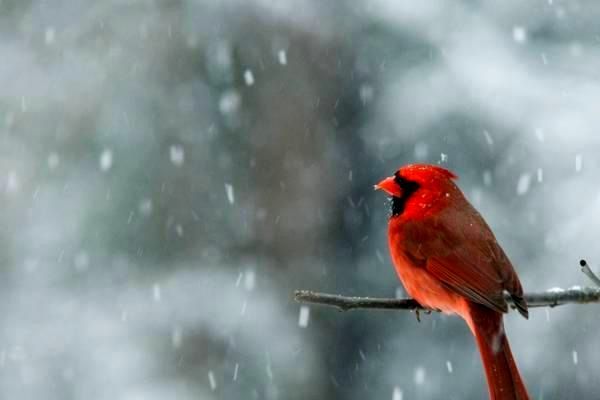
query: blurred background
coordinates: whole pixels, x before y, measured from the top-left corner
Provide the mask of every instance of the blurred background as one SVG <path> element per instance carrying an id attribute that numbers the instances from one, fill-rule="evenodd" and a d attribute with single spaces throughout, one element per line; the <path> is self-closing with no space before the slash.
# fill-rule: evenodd
<path id="1" fill-rule="evenodd" d="M 594 1 L 347 1 L 191 0 L 157 1 L 1 0 L 0 5 L 0 397 L 26 399 L 441 399 L 484 399 L 488 392 L 472 337 L 460 319 L 436 314 L 417 319 L 409 312 L 359 311 L 347 313 L 294 303 L 291 293 L 299 288 L 347 294 L 391 297 L 404 294 L 389 260 L 386 239 L 388 207 L 384 194 L 373 192 L 372 185 L 404 163 L 438 163 L 458 173 L 460 187 L 488 221 L 517 268 L 526 291 L 590 284 L 577 268 L 580 257 L 600 266 L 600 157 L 600 25 L 600 4 Z M 573 306 L 532 310 L 529 322 L 510 312 L 505 321 L 513 349 L 533 399 L 598 398 L 600 306 Z"/>

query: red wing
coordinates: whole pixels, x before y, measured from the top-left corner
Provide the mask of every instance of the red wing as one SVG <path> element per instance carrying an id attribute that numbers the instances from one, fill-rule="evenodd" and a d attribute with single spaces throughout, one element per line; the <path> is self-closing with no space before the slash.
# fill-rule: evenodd
<path id="1" fill-rule="evenodd" d="M 435 277 L 443 282 L 446 286 L 472 301 L 486 306 L 499 312 L 507 312 L 507 304 L 503 296 L 504 289 L 512 294 L 521 312 L 526 316 L 526 305 L 522 298 L 522 289 L 514 269 L 489 228 L 482 218 L 472 207 L 464 210 L 448 209 L 439 215 L 414 222 L 407 222 L 403 225 L 405 250 L 410 256 L 424 261 L 424 267 Z"/>

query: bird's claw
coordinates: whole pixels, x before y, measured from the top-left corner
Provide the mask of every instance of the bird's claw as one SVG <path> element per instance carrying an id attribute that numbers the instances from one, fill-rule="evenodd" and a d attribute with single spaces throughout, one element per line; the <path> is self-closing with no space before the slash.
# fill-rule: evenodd
<path id="1" fill-rule="evenodd" d="M 414 308 L 416 318 L 419 323 L 421 322 L 420 313 L 422 312 L 426 314 L 426 315 L 430 315 L 433 311 L 439 311 L 441 310 L 437 310 L 427 309 L 423 310 L 416 308 L 415 310 Z"/>

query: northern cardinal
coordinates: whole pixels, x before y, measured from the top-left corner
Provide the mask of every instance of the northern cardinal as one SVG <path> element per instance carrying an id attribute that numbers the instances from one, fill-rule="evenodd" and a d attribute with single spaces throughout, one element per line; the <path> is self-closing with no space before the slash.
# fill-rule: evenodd
<path id="1" fill-rule="evenodd" d="M 509 310 L 503 293 L 508 292 L 521 315 L 528 319 L 528 308 L 519 279 L 511 263 L 483 218 L 467 200 L 454 182 L 457 177 L 448 170 L 435 165 L 414 164 L 402 167 L 394 175 L 383 180 L 374 187 L 391 194 L 391 214 L 388 226 L 388 240 L 392 260 L 398 275 L 409 295 L 425 307 L 459 315 L 465 320 L 474 336 L 482 359 L 491 400 L 526 400 L 530 398 L 513 358 L 503 325 L 503 314 Z"/>

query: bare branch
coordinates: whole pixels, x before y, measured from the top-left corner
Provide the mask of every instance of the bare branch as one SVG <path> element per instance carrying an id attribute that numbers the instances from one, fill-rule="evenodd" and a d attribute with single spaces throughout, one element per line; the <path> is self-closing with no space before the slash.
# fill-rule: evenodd
<path id="1" fill-rule="evenodd" d="M 302 303 L 308 303 L 324 305 L 334 307 L 341 311 L 345 311 L 353 309 L 380 309 L 403 310 L 424 310 L 437 311 L 423 307 L 413 299 L 407 298 L 398 299 L 386 298 L 360 297 L 352 297 L 316 292 L 305 290 L 299 290 L 295 292 L 295 301 Z M 600 288 L 584 288 L 574 287 L 567 289 L 553 289 L 543 292 L 526 293 L 524 296 L 527 302 L 529 307 L 553 307 L 565 304 L 575 304 L 600 303 Z M 510 295 L 506 295 L 507 302 L 514 308 Z"/>
<path id="2" fill-rule="evenodd" d="M 324 305 L 334 307 L 341 311 L 345 311 L 353 309 L 386 309 L 418 311 L 422 310 L 429 311 L 439 311 L 424 307 L 413 299 L 409 298 L 396 299 L 388 298 L 356 297 L 351 297 L 304 290 L 296 290 L 295 295 L 295 301 L 302 303 L 308 303 Z M 577 304 L 600 303 L 600 279 L 593 272 L 585 260 L 580 260 L 581 271 L 596 284 L 598 288 L 582 287 L 573 287 L 568 289 L 554 288 L 544 292 L 525 293 L 524 297 L 529 307 L 553 307 L 565 304 Z M 510 295 L 506 292 L 505 297 L 508 304 L 514 309 L 514 304 Z"/>

